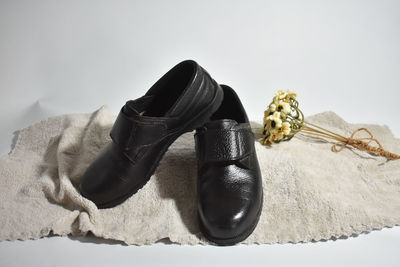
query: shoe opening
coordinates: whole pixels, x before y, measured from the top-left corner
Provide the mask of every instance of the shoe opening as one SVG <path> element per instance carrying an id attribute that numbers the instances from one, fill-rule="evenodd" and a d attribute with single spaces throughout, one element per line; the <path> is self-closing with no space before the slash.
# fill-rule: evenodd
<path id="1" fill-rule="evenodd" d="M 221 85 L 224 92 L 224 97 L 222 102 L 218 110 L 211 116 L 210 120 L 214 120 L 229 119 L 234 120 L 239 123 L 244 123 L 248 122 L 247 116 L 243 106 L 239 98 L 233 89 L 225 85 Z"/>
<path id="2" fill-rule="evenodd" d="M 191 60 L 187 60 L 180 63 L 174 67 L 169 71 L 154 84 L 146 94 L 147 95 L 154 95 L 154 97 L 147 107 L 143 115 L 147 116 L 158 117 L 163 116 L 167 113 L 182 94 L 183 92 L 192 81 L 196 72 L 196 68 L 197 64 Z"/>

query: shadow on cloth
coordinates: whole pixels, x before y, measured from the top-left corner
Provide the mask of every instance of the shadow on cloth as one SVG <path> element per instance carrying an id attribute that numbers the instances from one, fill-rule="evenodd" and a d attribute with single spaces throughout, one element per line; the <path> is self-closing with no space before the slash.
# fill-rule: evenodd
<path id="1" fill-rule="evenodd" d="M 168 151 L 155 172 L 155 177 L 157 186 L 160 197 L 164 199 L 173 199 L 182 221 L 190 233 L 195 235 L 200 238 L 201 235 L 197 219 L 197 163 L 194 148 L 192 149 L 174 149 L 174 151 Z M 164 164 L 168 162 L 168 166 Z"/>

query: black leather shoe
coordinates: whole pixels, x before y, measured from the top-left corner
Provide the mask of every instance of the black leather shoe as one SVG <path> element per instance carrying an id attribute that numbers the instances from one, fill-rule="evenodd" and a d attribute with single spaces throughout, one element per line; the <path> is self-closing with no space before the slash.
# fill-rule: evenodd
<path id="1" fill-rule="evenodd" d="M 144 186 L 154 172 L 163 155 L 171 144 L 183 133 L 191 131 L 204 124 L 219 106 L 223 98 L 223 90 L 210 76 L 205 70 L 194 61 L 189 60 L 179 63 L 155 83 L 143 97 L 129 101 L 123 106 L 116 120 L 110 133 L 112 141 L 98 156 L 83 175 L 80 186 L 81 194 L 95 203 L 98 208 L 108 208 L 120 204 Z"/>
<path id="2" fill-rule="evenodd" d="M 219 245 L 231 245 L 243 241 L 252 233 L 256 226 L 261 213 L 263 199 L 262 178 L 254 146 L 254 137 L 245 111 L 237 95 L 231 87 L 221 85 L 224 91 L 224 99 L 220 107 L 212 116 L 209 122 L 202 127 L 196 130 L 195 139 L 198 162 L 198 213 L 200 229 L 206 238 Z"/>

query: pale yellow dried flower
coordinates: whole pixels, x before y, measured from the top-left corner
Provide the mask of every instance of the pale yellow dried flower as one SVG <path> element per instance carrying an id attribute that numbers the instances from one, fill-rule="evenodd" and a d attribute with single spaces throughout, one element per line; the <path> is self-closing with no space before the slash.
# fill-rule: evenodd
<path id="1" fill-rule="evenodd" d="M 285 114 L 291 113 L 290 112 L 290 104 L 288 103 L 283 101 L 279 101 L 278 104 L 277 106 L 276 104 L 276 111 L 281 112 Z"/>

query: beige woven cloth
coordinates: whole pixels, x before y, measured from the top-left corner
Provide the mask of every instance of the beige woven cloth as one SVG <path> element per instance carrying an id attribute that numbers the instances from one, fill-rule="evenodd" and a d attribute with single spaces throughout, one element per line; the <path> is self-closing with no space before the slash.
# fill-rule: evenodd
<path id="1" fill-rule="evenodd" d="M 170 147 L 150 181 L 137 193 L 122 204 L 112 209 L 98 210 L 92 202 L 80 196 L 77 188 L 82 174 L 101 149 L 110 141 L 108 134 L 115 118 L 105 106 L 91 114 L 66 115 L 51 118 L 20 130 L 18 139 L 12 152 L 0 159 L 0 240 L 29 239 L 39 238 L 50 234 L 65 235 L 84 235 L 90 231 L 98 237 L 123 241 L 128 244 L 149 244 L 168 237 L 173 243 L 188 244 L 207 243 L 199 231 L 196 213 L 196 165 L 193 133 L 184 134 Z M 263 177 L 264 202 L 262 214 L 258 225 L 254 232 L 244 243 L 269 243 L 308 242 L 354 235 L 400 224 L 400 161 L 391 161 L 352 149 L 346 149 L 339 153 L 331 152 L 331 143 L 315 138 L 298 135 L 290 141 L 268 148 L 255 142 Z M 400 140 L 395 138 L 387 126 L 367 125 L 350 125 L 332 112 L 325 112 L 306 119 L 347 136 L 356 128 L 367 126 L 387 150 L 400 154 Z"/>

